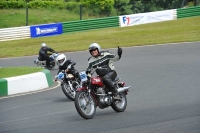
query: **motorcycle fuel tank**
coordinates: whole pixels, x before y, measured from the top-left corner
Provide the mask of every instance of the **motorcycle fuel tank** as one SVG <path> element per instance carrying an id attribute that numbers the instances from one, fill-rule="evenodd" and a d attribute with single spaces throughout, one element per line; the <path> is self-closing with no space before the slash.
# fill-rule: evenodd
<path id="1" fill-rule="evenodd" d="M 102 86 L 104 86 L 102 79 L 103 78 L 101 78 L 97 76 L 98 77 L 93 77 L 91 80 L 93 85 Z"/>

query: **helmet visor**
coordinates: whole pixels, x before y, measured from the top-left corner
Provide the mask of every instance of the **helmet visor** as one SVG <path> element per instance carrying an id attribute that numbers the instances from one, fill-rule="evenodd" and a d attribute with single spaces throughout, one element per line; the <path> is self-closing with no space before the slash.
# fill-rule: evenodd
<path id="1" fill-rule="evenodd" d="M 61 63 L 65 60 L 63 59 L 57 61 L 60 63 Z"/>
<path id="2" fill-rule="evenodd" d="M 89 49 L 90 53 L 97 50 L 97 48 L 95 47 L 93 47 Z"/>

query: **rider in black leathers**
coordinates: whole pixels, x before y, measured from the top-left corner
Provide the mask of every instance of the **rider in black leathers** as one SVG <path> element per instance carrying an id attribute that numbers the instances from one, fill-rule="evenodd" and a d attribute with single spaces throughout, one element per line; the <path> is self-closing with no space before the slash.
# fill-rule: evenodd
<path id="1" fill-rule="evenodd" d="M 116 71 L 115 70 L 114 66 L 112 62 L 114 61 L 118 61 L 121 57 L 122 53 L 122 48 L 119 48 L 118 46 L 118 54 L 113 54 L 107 51 L 101 51 L 101 47 L 96 43 L 92 43 L 89 47 L 89 51 L 92 56 L 88 59 L 88 66 L 86 70 L 86 73 L 90 73 L 91 70 L 96 68 L 99 67 L 101 68 L 96 69 L 96 73 L 100 76 L 102 77 L 104 83 L 112 92 L 114 96 L 112 97 L 115 99 L 120 99 L 114 83 L 113 81 L 114 81 L 117 75 Z M 102 68 L 104 69 L 101 69 Z"/>
<path id="2" fill-rule="evenodd" d="M 79 72 L 74 68 L 74 65 L 76 65 L 76 63 L 70 59 L 67 59 L 65 55 L 64 54 L 60 54 L 56 59 L 59 64 L 59 71 L 57 73 L 58 75 L 61 71 L 65 71 L 69 74 L 70 74 L 74 75 L 78 80 L 79 76 Z"/>
<path id="3" fill-rule="evenodd" d="M 38 59 L 41 61 L 47 60 L 46 61 L 46 67 L 50 67 L 50 58 L 47 52 L 49 51 L 50 52 L 55 53 L 55 50 L 54 50 L 46 45 L 47 44 L 43 43 L 42 42 L 41 47 L 39 51 L 39 55 Z"/>

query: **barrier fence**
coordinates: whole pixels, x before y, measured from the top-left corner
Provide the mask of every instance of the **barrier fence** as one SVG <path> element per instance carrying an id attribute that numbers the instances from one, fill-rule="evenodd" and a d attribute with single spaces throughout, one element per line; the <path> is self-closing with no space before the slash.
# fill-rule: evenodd
<path id="1" fill-rule="evenodd" d="M 67 33 L 72 32 L 81 31 L 95 29 L 105 28 L 114 27 L 119 27 L 119 17 L 117 16 L 113 17 L 99 18 L 98 19 L 82 20 L 77 21 L 65 22 L 63 24 L 63 33 Z"/>
<path id="2" fill-rule="evenodd" d="M 21 27 L 7 28 L 4 28 L 0 29 L 0 41 L 4 41 L 15 40 L 21 39 L 30 38 L 30 26 L 25 26 Z"/>
<path id="3" fill-rule="evenodd" d="M 0 29 L 0 41 L 18 40 L 19 39 L 32 38 L 46 36 L 58 35 L 58 34 L 75 32 L 79 31 L 83 31 L 87 30 L 104 28 L 117 27 L 131 26 L 139 24 L 158 22 L 169 20 L 173 20 L 181 18 L 196 16 L 200 16 L 200 6 L 196 6 L 194 7 L 183 8 L 177 9 L 168 10 L 153 12 L 136 14 L 119 16 L 110 17 L 93 19 L 85 20 L 74 21 L 59 23 L 51 24 L 47 24 L 32 26 L 17 27 L 11 28 L 6 28 Z M 132 24 L 130 26 L 130 20 Z"/>
<path id="4" fill-rule="evenodd" d="M 121 27 L 130 26 L 138 25 L 143 24 L 159 22 L 173 20 L 177 18 L 176 12 L 177 11 L 173 9 L 171 10 L 158 11 L 154 12 L 146 13 L 135 14 L 119 16 L 120 24 Z"/>
<path id="5" fill-rule="evenodd" d="M 191 17 L 196 16 L 200 16 L 200 6 L 197 6 L 193 7 L 185 8 L 177 9 L 177 18 L 179 19 L 180 18 Z"/>

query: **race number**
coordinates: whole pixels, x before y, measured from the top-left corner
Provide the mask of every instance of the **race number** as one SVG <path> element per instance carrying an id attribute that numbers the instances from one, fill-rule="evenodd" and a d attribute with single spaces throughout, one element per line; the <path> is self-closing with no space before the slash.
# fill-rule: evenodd
<path id="1" fill-rule="evenodd" d="M 81 72 L 79 74 L 82 82 L 87 81 L 87 76 L 85 71 Z"/>
<path id="2" fill-rule="evenodd" d="M 58 75 L 58 79 L 63 79 L 64 77 L 64 75 L 61 71 Z"/>

